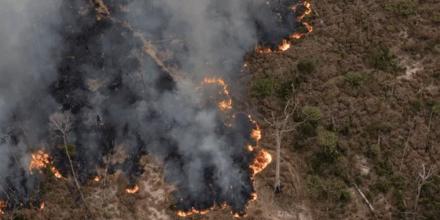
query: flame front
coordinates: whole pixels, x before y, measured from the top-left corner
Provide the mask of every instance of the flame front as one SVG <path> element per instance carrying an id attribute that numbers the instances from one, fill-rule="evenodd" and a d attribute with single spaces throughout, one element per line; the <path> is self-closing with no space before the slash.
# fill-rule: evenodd
<path id="1" fill-rule="evenodd" d="M 139 186 L 137 185 L 134 186 L 130 188 L 128 188 L 127 187 L 126 192 L 130 194 L 134 194 L 138 192 L 139 190 Z"/>
<path id="2" fill-rule="evenodd" d="M 253 164 L 250 165 L 250 167 L 252 171 L 254 176 L 264 170 L 272 161 L 272 157 L 270 153 L 263 149 L 260 149 L 258 153 L 253 163 Z"/>
<path id="3" fill-rule="evenodd" d="M 219 101 L 218 106 L 221 111 L 227 111 L 232 109 L 232 99 L 231 99 L 229 90 L 228 86 L 223 79 L 214 77 L 205 77 L 202 82 L 203 85 L 217 85 L 223 89 L 218 93 L 226 98 L 223 100 Z"/>
<path id="4" fill-rule="evenodd" d="M 5 213 L 4 210 L 6 209 L 7 205 L 8 204 L 4 201 L 0 200 L 0 216 L 4 214 Z"/>
<path id="5" fill-rule="evenodd" d="M 62 176 L 59 170 L 52 164 L 49 154 L 46 153 L 42 150 L 38 150 L 38 151 L 32 154 L 31 156 L 32 160 L 30 161 L 28 169 L 29 169 L 30 173 L 31 173 L 35 170 L 40 170 L 44 168 L 48 167 L 53 175 L 57 178 L 62 178 Z"/>
<path id="6" fill-rule="evenodd" d="M 307 34 L 313 32 L 313 27 L 308 23 L 304 21 L 303 21 L 305 17 L 310 15 L 312 12 L 312 6 L 309 0 L 303 0 L 302 2 L 298 4 L 291 7 L 292 12 L 293 11 L 297 11 L 297 7 L 301 6 L 304 7 L 304 11 L 302 14 L 298 15 L 296 19 L 305 27 L 307 31 L 306 33 L 302 33 L 296 32 L 291 34 L 287 39 L 283 39 L 274 52 L 271 48 L 260 47 L 257 47 L 256 50 L 257 53 L 263 53 L 282 52 L 286 51 L 291 48 L 292 44 L 289 40 L 297 40 L 302 38 Z"/>
<path id="7" fill-rule="evenodd" d="M 203 215 L 207 214 L 210 210 L 211 209 L 203 210 L 198 210 L 194 208 L 193 208 L 189 211 L 179 211 L 177 212 L 177 216 L 182 217 L 188 217 L 194 215 Z"/>

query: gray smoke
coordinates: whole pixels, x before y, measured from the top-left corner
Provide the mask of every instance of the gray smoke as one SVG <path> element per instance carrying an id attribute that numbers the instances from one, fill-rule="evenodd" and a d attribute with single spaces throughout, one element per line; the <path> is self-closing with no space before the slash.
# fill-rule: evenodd
<path id="1" fill-rule="evenodd" d="M 3 195 L 8 185 L 14 185 L 18 188 L 27 188 L 30 183 L 22 182 L 23 174 L 19 168 L 27 166 L 29 161 L 29 149 L 44 146 L 44 141 L 47 137 L 46 129 L 47 123 L 47 114 L 56 107 L 47 90 L 50 83 L 56 79 L 56 66 L 58 55 L 55 49 L 60 46 L 60 38 L 55 31 L 60 25 L 60 16 L 59 9 L 61 2 L 57 0 L 42 0 L 38 1 L 28 0 L 1 0 L 0 5 L 0 128 L 0 178 L 1 194 Z M 17 190 L 17 196 L 25 196 L 23 190 Z M 17 139 L 10 136 L 14 133 Z M 13 197 L 16 195 L 8 195 Z"/>
<path id="2" fill-rule="evenodd" d="M 0 184 L 3 188 L 2 197 L 9 196 L 7 187 L 13 187 L 17 200 L 25 200 L 38 179 L 22 168 L 28 165 L 29 152 L 33 149 L 44 147 L 54 155 L 54 162 L 64 175 L 69 175 L 64 154 L 56 146 L 62 143 L 57 133 L 50 129 L 48 121 L 50 116 L 57 112 L 73 115 L 71 130 L 68 137 L 69 143 L 75 146 L 75 165 L 82 182 L 87 181 L 106 162 L 103 158 L 122 147 L 129 157 L 123 164 L 113 164 L 110 170 L 122 169 L 133 184 L 142 171 L 138 164 L 142 155 L 151 154 L 164 163 L 166 180 L 178 188 L 174 195 L 177 209 L 188 210 L 192 208 L 204 209 L 216 204 L 227 203 L 237 212 L 243 212 L 253 190 L 249 164 L 255 155 L 244 148 L 251 142 L 250 133 L 252 125 L 245 114 L 236 114 L 230 126 L 225 124 L 225 115 L 218 110 L 215 98 L 217 91 L 207 91 L 199 87 L 203 76 L 220 76 L 230 81 L 235 80 L 243 62 L 243 57 L 259 43 L 273 45 L 292 31 L 292 14 L 282 15 L 294 1 L 274 1 L 270 4 L 262 0 L 112 0 L 104 1 L 108 7 L 112 18 L 97 20 L 95 11 L 86 0 L 53 0 L 27 1 L 4 0 L 0 3 L 0 50 L 5 51 L 0 58 L 0 126 L 2 138 L 0 142 L 0 160 L 9 162 L 0 164 Z M 132 30 L 140 33 L 157 47 L 166 65 L 177 71 L 183 78 L 176 80 L 144 52 L 142 42 Z M 124 26 L 124 22 L 130 24 L 133 30 Z"/>

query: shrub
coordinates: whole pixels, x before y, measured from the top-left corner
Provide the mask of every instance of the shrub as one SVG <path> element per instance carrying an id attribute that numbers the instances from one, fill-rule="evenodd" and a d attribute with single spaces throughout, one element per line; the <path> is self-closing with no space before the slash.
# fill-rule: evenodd
<path id="1" fill-rule="evenodd" d="M 321 127 L 319 128 L 318 129 L 318 141 L 319 145 L 323 147 L 335 149 L 336 150 L 338 139 L 337 135 L 333 132 L 327 130 Z"/>
<path id="2" fill-rule="evenodd" d="M 274 86 L 274 82 L 272 79 L 264 78 L 262 79 L 256 79 L 251 86 L 251 95 L 258 98 L 264 98 L 272 95 L 273 94 Z"/>
<path id="3" fill-rule="evenodd" d="M 352 87 L 357 87 L 361 86 L 364 81 L 366 81 L 366 75 L 362 73 L 356 72 L 349 72 L 345 74 L 344 77 L 345 82 Z"/>
<path id="4" fill-rule="evenodd" d="M 440 103 L 437 103 L 433 105 L 432 108 L 432 113 L 435 114 L 440 114 Z"/>
<path id="5" fill-rule="evenodd" d="M 416 14 L 417 10 L 417 2 L 413 0 L 401 0 L 397 2 L 387 3 L 385 4 L 385 8 L 386 10 L 398 15 L 406 17 L 412 15 Z"/>
<path id="6" fill-rule="evenodd" d="M 275 91 L 278 98 L 286 100 L 286 99 L 292 95 L 293 89 L 293 81 L 291 80 L 287 80 L 289 81 L 285 81 L 278 83 L 277 82 L 274 86 L 276 87 Z"/>
<path id="7" fill-rule="evenodd" d="M 394 72 L 398 70 L 399 69 L 397 64 L 395 55 L 391 54 L 390 50 L 387 48 L 378 48 L 372 51 L 371 51 L 369 55 L 369 59 L 370 65 L 376 69 L 389 72 Z"/>
<path id="8" fill-rule="evenodd" d="M 316 69 L 314 62 L 309 60 L 301 60 L 303 61 L 299 61 L 299 63 L 297 65 L 297 69 L 300 73 L 305 74 L 309 74 L 313 73 Z"/>
<path id="9" fill-rule="evenodd" d="M 322 178 L 316 175 L 310 175 L 307 179 L 307 187 L 308 191 L 313 198 L 318 200 L 322 200 L 334 202 L 337 202 L 343 205 L 347 204 L 351 199 L 351 195 L 346 184 L 341 180 L 337 178 Z"/>
<path id="10" fill-rule="evenodd" d="M 314 122 L 316 122 L 320 120 L 322 116 L 320 109 L 318 107 L 310 106 L 305 106 L 304 108 L 303 106 L 302 112 L 304 119 L 307 120 Z"/>

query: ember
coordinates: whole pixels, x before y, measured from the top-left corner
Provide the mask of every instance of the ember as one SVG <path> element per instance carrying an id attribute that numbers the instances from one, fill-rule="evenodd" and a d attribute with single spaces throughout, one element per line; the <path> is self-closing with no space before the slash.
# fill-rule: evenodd
<path id="1" fill-rule="evenodd" d="M 126 189 L 126 192 L 130 194 L 134 194 L 138 192 L 139 190 L 139 186 L 135 185 L 133 187 L 129 188 Z"/>

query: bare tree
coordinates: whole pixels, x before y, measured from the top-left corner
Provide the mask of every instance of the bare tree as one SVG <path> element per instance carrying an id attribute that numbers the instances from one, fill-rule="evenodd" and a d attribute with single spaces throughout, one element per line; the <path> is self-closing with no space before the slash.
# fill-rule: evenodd
<path id="1" fill-rule="evenodd" d="M 69 113 L 64 112 L 64 113 L 57 112 L 57 113 L 52 114 L 49 119 L 51 128 L 55 131 L 57 131 L 61 133 L 63 140 L 63 144 L 66 156 L 67 156 L 74 181 L 76 187 L 80 195 L 81 199 L 86 207 L 87 209 L 87 204 L 86 204 L 84 196 L 81 190 L 81 185 L 80 185 L 74 168 L 72 159 L 69 151 L 68 144 L 68 135 L 72 128 L 72 115 Z"/>
<path id="2" fill-rule="evenodd" d="M 435 171 L 435 168 L 431 166 L 428 168 L 426 168 L 425 164 L 422 164 L 421 169 L 418 173 L 417 180 L 417 190 L 414 205 L 414 219 L 417 219 L 417 215 L 419 199 L 420 199 L 422 189 L 428 182 L 433 175 Z"/>
<path id="3" fill-rule="evenodd" d="M 274 188 L 275 192 L 281 192 L 280 168 L 281 162 L 281 148 L 283 137 L 286 133 L 293 132 L 300 124 L 305 121 L 295 123 L 292 117 L 296 110 L 298 105 L 296 100 L 293 98 L 287 101 L 284 107 L 283 111 L 281 115 L 276 115 L 275 111 L 271 112 L 271 119 L 264 119 L 269 126 L 273 129 L 273 134 L 275 139 L 276 145 L 276 166 L 275 181 Z"/>

